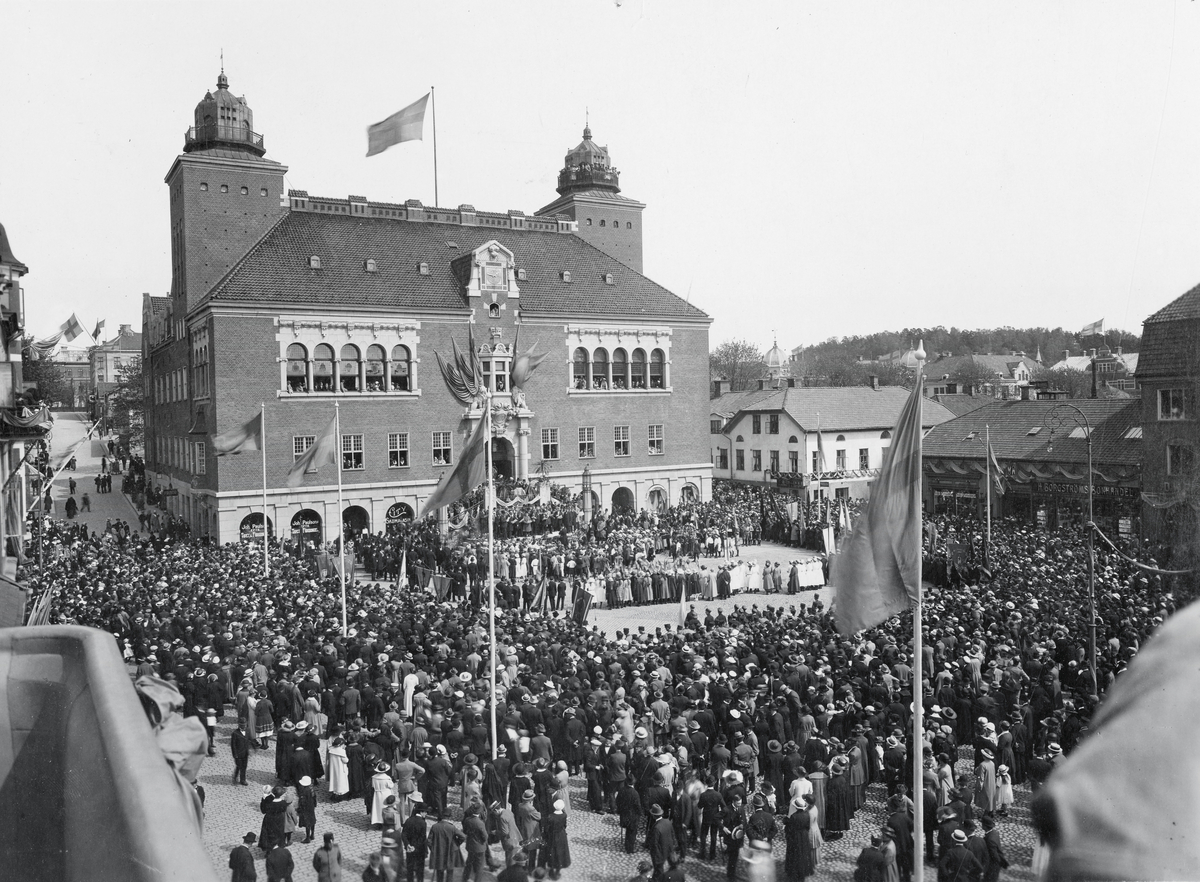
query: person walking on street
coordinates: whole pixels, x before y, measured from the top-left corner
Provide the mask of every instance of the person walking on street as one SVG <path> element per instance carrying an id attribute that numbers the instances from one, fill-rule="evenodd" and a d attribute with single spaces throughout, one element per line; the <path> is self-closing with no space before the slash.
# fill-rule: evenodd
<path id="1" fill-rule="evenodd" d="M 312 864 L 317 873 L 317 882 L 341 882 L 341 871 L 342 857 L 340 848 L 334 840 L 334 833 L 326 832 L 323 837 L 323 846 L 317 849 L 313 857 Z"/>
<path id="2" fill-rule="evenodd" d="M 229 857 L 228 865 L 231 870 L 231 882 L 257 882 L 257 875 L 253 856 L 249 848 L 257 839 L 256 834 L 249 831 L 243 838 L 243 844 L 239 845 L 232 850 Z"/>

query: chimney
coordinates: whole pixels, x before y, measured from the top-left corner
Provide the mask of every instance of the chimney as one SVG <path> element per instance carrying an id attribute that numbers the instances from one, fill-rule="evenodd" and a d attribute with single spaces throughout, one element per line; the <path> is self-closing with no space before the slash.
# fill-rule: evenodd
<path id="1" fill-rule="evenodd" d="M 796 381 L 794 377 L 787 377 L 787 388 L 796 388 Z"/>
<path id="2" fill-rule="evenodd" d="M 1064 361 L 1070 358 L 1070 349 L 1067 349 L 1063 350 L 1063 359 Z"/>
<path id="3" fill-rule="evenodd" d="M 731 390 L 731 381 L 724 378 L 717 377 L 713 382 L 713 389 L 714 397 L 719 397 L 730 392 Z"/>
<path id="4" fill-rule="evenodd" d="M 1097 355 L 1097 349 L 1093 348 L 1089 351 L 1090 358 L 1095 359 Z"/>
<path id="5" fill-rule="evenodd" d="M 119 327 L 119 335 L 128 335 L 133 333 L 132 328 L 130 324 L 121 324 Z"/>
<path id="6" fill-rule="evenodd" d="M 1021 387 L 1021 400 L 1026 401 L 1036 401 L 1038 398 L 1038 393 L 1037 388 L 1029 385 Z"/>
<path id="7" fill-rule="evenodd" d="M 879 377 L 873 374 L 869 376 L 869 383 L 872 390 L 879 391 Z"/>
<path id="8" fill-rule="evenodd" d="M 1122 346 L 1118 345 L 1116 349 L 1116 354 L 1119 358 L 1122 354 Z"/>
<path id="9" fill-rule="evenodd" d="M 768 387 L 769 378 L 759 378 L 758 381 L 758 391 L 765 391 Z"/>

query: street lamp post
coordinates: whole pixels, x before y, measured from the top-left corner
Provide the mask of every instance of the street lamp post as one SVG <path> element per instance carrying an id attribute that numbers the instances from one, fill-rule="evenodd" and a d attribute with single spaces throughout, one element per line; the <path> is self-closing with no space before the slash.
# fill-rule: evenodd
<path id="1" fill-rule="evenodd" d="M 1087 519 L 1088 553 L 1087 565 L 1089 616 L 1088 634 L 1089 644 L 1089 668 L 1092 679 L 1092 690 L 1098 693 L 1095 590 L 1094 571 L 1094 523 L 1093 500 L 1094 492 L 1092 427 L 1084 411 L 1077 406 L 1065 403 L 1058 403 L 1051 411 L 1051 429 L 1050 442 L 1047 446 L 1047 452 L 1053 451 L 1053 434 L 1055 426 L 1062 426 L 1069 420 L 1084 430 L 1087 449 L 1087 476 L 1088 506 Z M 1060 412 L 1069 411 L 1074 413 Z"/>

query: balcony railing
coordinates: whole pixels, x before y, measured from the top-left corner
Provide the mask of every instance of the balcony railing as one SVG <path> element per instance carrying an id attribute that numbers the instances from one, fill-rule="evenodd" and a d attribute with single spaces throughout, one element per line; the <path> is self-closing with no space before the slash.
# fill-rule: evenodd
<path id="1" fill-rule="evenodd" d="M 213 123 L 198 127 L 189 127 L 185 133 L 185 152 L 219 144 L 244 144 L 257 151 L 265 151 L 263 135 L 238 126 Z"/>

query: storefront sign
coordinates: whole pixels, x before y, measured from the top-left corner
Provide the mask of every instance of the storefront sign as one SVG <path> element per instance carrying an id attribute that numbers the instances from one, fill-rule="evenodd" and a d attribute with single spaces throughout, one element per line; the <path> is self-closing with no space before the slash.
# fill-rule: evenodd
<path id="1" fill-rule="evenodd" d="M 398 502 L 390 506 L 387 510 L 385 516 L 387 525 L 391 526 L 413 519 L 413 511 L 407 504 Z"/>
<path id="2" fill-rule="evenodd" d="M 1088 487 L 1086 483 L 1050 482 L 1033 482 L 1032 488 L 1035 494 L 1077 496 L 1086 497 L 1088 493 Z M 1100 484 L 1093 487 L 1094 498 L 1125 499 L 1135 499 L 1139 498 L 1139 492 L 1136 488 Z"/>

